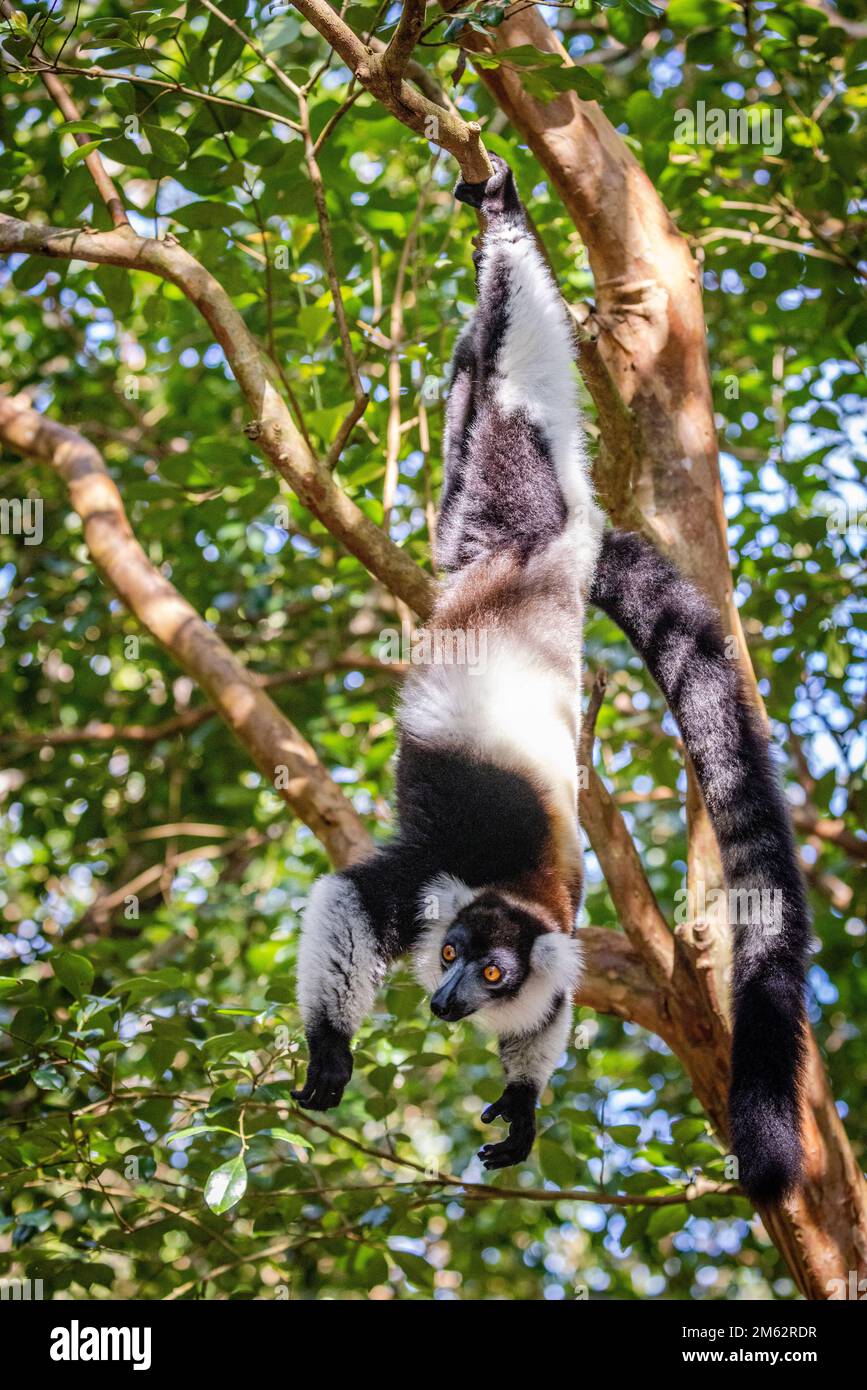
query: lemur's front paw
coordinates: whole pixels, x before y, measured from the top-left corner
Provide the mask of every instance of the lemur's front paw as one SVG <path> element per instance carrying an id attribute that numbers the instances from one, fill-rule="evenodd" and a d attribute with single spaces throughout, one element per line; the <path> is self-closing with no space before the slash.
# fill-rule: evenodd
<path id="1" fill-rule="evenodd" d="M 498 1118 L 506 1119 L 510 1125 L 508 1138 L 500 1143 L 484 1145 L 478 1154 L 487 1170 L 503 1168 L 523 1162 L 530 1154 L 536 1134 L 535 1111 L 535 1092 L 530 1086 L 519 1083 L 510 1083 L 500 1098 L 485 1109 L 481 1117 L 483 1123 L 489 1123 Z"/>
<path id="2" fill-rule="evenodd" d="M 470 183 L 460 179 L 455 189 L 455 198 L 483 211 L 487 217 L 501 213 L 514 213 L 520 211 L 520 203 L 511 169 L 500 156 L 493 154 L 488 155 L 494 171 L 486 181 Z"/>
<path id="3" fill-rule="evenodd" d="M 291 1093 L 301 1107 L 319 1111 L 325 1111 L 338 1105 L 352 1073 L 353 1061 L 348 1042 L 344 1036 L 328 1025 L 322 1025 L 311 1031 L 308 1037 L 310 1056 L 306 1081 L 304 1087 Z"/>

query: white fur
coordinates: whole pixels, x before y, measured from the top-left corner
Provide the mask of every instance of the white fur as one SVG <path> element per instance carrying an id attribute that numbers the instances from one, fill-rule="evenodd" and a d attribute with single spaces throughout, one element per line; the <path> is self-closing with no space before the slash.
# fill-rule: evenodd
<path id="1" fill-rule="evenodd" d="M 428 882 L 419 893 L 419 920 L 425 924 L 412 949 L 413 969 L 420 984 L 433 993 L 439 985 L 442 975 L 441 951 L 445 934 L 460 910 L 485 890 L 480 888 L 471 889 L 460 880 L 444 872 Z M 430 908 L 435 908 L 436 916 L 431 913 Z"/>
<path id="2" fill-rule="evenodd" d="M 385 975 L 385 963 L 372 926 L 354 884 L 341 875 L 322 877 L 313 888 L 303 915 L 298 962 L 298 1002 L 303 1021 L 308 1027 L 324 1014 L 334 1027 L 351 1036 L 372 1009 L 376 992 Z M 346 969 L 348 981 L 336 966 L 337 961 Z"/>
<path id="3" fill-rule="evenodd" d="M 582 954 L 578 939 L 558 932 L 549 932 L 538 937 L 533 946 L 530 958 L 530 974 L 516 997 L 492 1003 L 479 1011 L 476 1016 L 482 1024 L 498 1035 L 531 1036 L 537 1032 L 550 1014 L 555 997 L 562 992 L 570 1003 L 581 974 Z"/>
<path id="4" fill-rule="evenodd" d="M 507 1082 L 526 1082 L 532 1085 L 538 1094 L 543 1090 L 567 1045 L 572 1019 L 572 997 L 566 996 L 545 1026 L 533 1033 L 517 1036 L 508 1035 L 500 1038 L 500 1054 Z"/>
<path id="5" fill-rule="evenodd" d="M 544 656 L 544 638 L 534 641 L 531 629 L 494 630 L 488 633 L 487 660 L 483 670 L 460 666 L 431 665 L 417 672 L 407 683 L 399 717 L 404 730 L 430 746 L 465 749 L 501 767 L 521 773 L 553 796 L 562 824 L 573 828 L 570 858 L 581 859 L 577 814 L 577 747 L 580 729 L 580 662 L 569 675 L 553 671 Z"/>

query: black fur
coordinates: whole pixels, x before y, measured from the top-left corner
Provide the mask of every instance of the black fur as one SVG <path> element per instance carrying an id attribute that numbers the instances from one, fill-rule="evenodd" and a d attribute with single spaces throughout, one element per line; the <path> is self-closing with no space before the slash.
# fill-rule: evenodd
<path id="1" fill-rule="evenodd" d="M 456 751 L 432 749 L 405 734 L 401 741 L 397 772 L 398 836 L 370 859 L 344 872 L 356 887 L 372 922 L 377 925 L 384 954 L 390 961 L 411 948 L 423 924 L 418 921 L 418 894 L 423 885 L 440 873 L 449 873 L 472 888 L 513 878 L 539 867 L 545 847 L 548 821 L 540 799 L 530 782 L 519 774 Z"/>
<path id="2" fill-rule="evenodd" d="M 310 1059 L 304 1087 L 292 1092 L 293 1097 L 302 1107 L 323 1111 L 337 1105 L 351 1076 L 354 1065 L 348 1037 L 331 1025 L 324 1016 L 306 1030 Z"/>
<path id="3" fill-rule="evenodd" d="M 499 1143 L 484 1145 L 478 1154 L 487 1170 L 505 1168 L 525 1161 L 532 1149 L 536 1132 L 535 1109 L 537 1096 L 533 1087 L 523 1082 L 513 1082 L 508 1084 L 500 1098 L 485 1109 L 481 1116 L 482 1122 L 487 1124 L 499 1118 L 508 1122 L 510 1127 L 508 1137 Z"/>
<path id="4" fill-rule="evenodd" d="M 628 635 L 669 703 L 694 767 L 720 847 L 727 886 L 779 889 L 782 896 L 781 930 L 769 932 L 754 915 L 734 927 L 734 1026 L 730 1104 L 731 1139 L 743 1187 L 756 1201 L 777 1202 L 797 1185 L 802 1169 L 799 1086 L 803 1063 L 805 1022 L 804 979 L 811 932 L 809 913 L 788 813 L 770 758 L 768 740 L 742 690 L 736 661 L 727 658 L 721 625 L 712 605 L 640 536 L 610 531 L 605 538 L 591 599 Z"/>

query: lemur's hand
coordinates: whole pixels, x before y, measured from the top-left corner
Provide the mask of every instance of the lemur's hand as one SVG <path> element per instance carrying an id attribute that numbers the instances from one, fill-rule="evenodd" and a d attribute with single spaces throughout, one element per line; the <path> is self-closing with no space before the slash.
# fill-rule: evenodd
<path id="1" fill-rule="evenodd" d="M 472 184 L 460 179 L 455 189 L 456 198 L 482 211 L 484 217 L 489 218 L 505 214 L 512 215 L 521 213 L 521 206 L 511 169 L 499 155 L 489 154 L 489 158 L 494 170 L 493 174 L 485 181 Z"/>
<path id="2" fill-rule="evenodd" d="M 498 1117 L 507 1120 L 510 1125 L 508 1138 L 500 1143 L 484 1145 L 478 1154 L 487 1170 L 509 1167 L 524 1161 L 530 1154 L 536 1133 L 535 1112 L 535 1093 L 532 1087 L 521 1083 L 509 1083 L 500 1098 L 485 1109 L 481 1116 L 482 1123 L 489 1123 Z"/>
<path id="3" fill-rule="evenodd" d="M 308 1034 L 310 1056 L 306 1081 L 303 1088 L 292 1092 L 292 1096 L 301 1107 L 319 1111 L 325 1111 L 338 1105 L 352 1073 L 353 1061 L 349 1046 L 344 1036 L 328 1025 L 320 1025 Z"/>

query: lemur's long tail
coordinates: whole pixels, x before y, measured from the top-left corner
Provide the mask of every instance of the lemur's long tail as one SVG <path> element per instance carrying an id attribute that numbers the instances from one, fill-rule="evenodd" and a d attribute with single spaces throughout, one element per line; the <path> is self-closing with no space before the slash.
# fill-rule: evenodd
<path id="1" fill-rule="evenodd" d="M 742 1186 L 753 1199 L 773 1204 L 797 1186 L 802 1166 L 799 1083 L 803 1064 L 805 1020 L 804 995 L 806 962 L 811 933 L 810 918 L 786 805 L 770 760 L 768 741 L 743 693 L 736 662 L 727 657 L 721 624 L 711 604 L 639 535 L 614 531 L 606 533 L 591 599 L 627 634 L 665 696 L 695 768 L 721 852 L 734 932 L 734 1027 L 729 1105 L 731 1138 Z"/>

